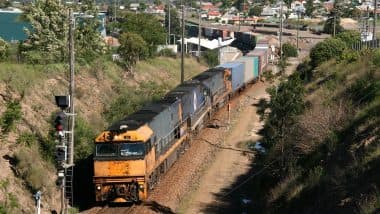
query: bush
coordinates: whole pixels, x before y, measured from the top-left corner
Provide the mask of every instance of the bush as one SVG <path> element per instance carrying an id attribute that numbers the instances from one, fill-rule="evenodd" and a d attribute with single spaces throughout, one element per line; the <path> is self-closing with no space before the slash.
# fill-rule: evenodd
<path id="1" fill-rule="evenodd" d="M 219 63 L 218 55 L 218 51 L 216 50 L 209 50 L 205 51 L 202 55 L 202 57 L 205 61 L 209 67 L 214 67 L 218 65 Z"/>
<path id="2" fill-rule="evenodd" d="M 12 130 L 16 122 L 20 120 L 22 116 L 21 107 L 20 103 L 17 101 L 11 101 L 7 103 L 6 110 L 0 119 L 0 124 L 3 133 L 7 133 Z"/>
<path id="3" fill-rule="evenodd" d="M 176 55 L 172 49 L 168 48 L 165 48 L 159 51 L 159 56 L 163 56 L 168 57 L 176 58 Z"/>
<path id="4" fill-rule="evenodd" d="M 79 117 L 77 117 L 75 123 L 75 143 L 74 141 L 75 149 L 75 160 L 78 161 L 87 158 L 93 151 L 93 143 L 92 143 L 95 136 L 95 133 L 93 129 L 88 125 L 86 121 Z"/>
<path id="5" fill-rule="evenodd" d="M 7 59 L 9 55 L 9 46 L 6 41 L 4 41 L 0 36 L 0 61 Z"/>
<path id="6" fill-rule="evenodd" d="M 374 65 L 379 66 L 380 66 L 380 50 L 376 50 L 373 57 L 373 61 L 372 59 Z"/>
<path id="7" fill-rule="evenodd" d="M 343 53 L 346 48 L 346 45 L 342 40 L 338 39 L 331 38 L 319 43 L 311 49 L 310 56 L 311 61 L 310 63 L 312 67 L 315 67 L 326 61 L 330 60 L 332 58 L 338 57 L 338 58 L 342 56 Z"/>
<path id="8" fill-rule="evenodd" d="M 353 45 L 361 41 L 360 33 L 356 31 L 350 30 L 352 31 L 345 31 L 340 33 L 336 35 L 336 37 L 345 43 L 346 43 L 347 47 L 352 48 Z"/>
<path id="9" fill-rule="evenodd" d="M 28 148 L 23 147 L 14 154 L 14 158 L 16 159 L 16 171 L 19 176 L 24 179 L 28 187 L 30 188 L 31 192 L 36 192 L 42 188 L 47 186 L 47 180 L 44 171 L 44 167 L 42 166 L 38 150 L 36 147 Z"/>
<path id="10" fill-rule="evenodd" d="M 283 53 L 284 57 L 296 57 L 298 56 L 298 52 L 296 47 L 293 45 L 289 43 L 284 43 L 282 47 L 283 47 L 282 50 L 283 48 Z"/>

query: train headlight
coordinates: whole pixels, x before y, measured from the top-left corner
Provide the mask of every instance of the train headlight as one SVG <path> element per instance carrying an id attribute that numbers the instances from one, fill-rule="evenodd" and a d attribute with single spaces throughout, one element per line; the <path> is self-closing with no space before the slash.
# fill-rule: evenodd
<path id="1" fill-rule="evenodd" d="M 99 185 L 95 187 L 97 188 L 96 189 L 99 191 L 101 190 L 101 186 Z"/>
<path id="2" fill-rule="evenodd" d="M 144 185 L 143 184 L 139 184 L 139 187 L 140 191 L 144 191 Z"/>

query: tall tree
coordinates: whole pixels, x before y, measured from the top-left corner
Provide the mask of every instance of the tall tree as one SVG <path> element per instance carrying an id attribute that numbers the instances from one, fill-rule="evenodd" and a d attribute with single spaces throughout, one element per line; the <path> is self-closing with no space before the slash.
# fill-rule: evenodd
<path id="1" fill-rule="evenodd" d="M 301 80 L 297 74 L 292 76 L 286 81 L 281 82 L 278 87 L 273 87 L 268 90 L 271 99 L 268 105 L 271 111 L 268 116 L 266 125 L 265 130 L 265 136 L 266 142 L 279 147 L 282 161 L 281 161 L 283 168 L 285 164 L 284 160 L 285 156 L 285 134 L 288 128 L 289 128 L 294 124 L 296 116 L 302 113 L 304 108 L 304 87 Z"/>
<path id="2" fill-rule="evenodd" d="M 39 51 L 42 55 L 46 55 L 47 57 L 57 59 L 62 61 L 67 53 L 68 20 L 67 13 L 67 8 L 57 0 L 36 0 L 33 6 L 27 8 L 25 14 L 27 20 L 31 23 L 33 30 L 25 29 L 27 35 L 30 42 L 30 50 Z"/>
<path id="3" fill-rule="evenodd" d="M 175 8 L 171 8 L 170 13 L 170 33 L 173 34 L 179 35 L 181 32 L 181 26 L 180 21 L 178 17 L 178 13 L 176 9 Z M 169 21 L 169 15 L 168 10 L 169 9 L 165 8 L 165 27 L 166 31 L 168 29 Z"/>
<path id="4" fill-rule="evenodd" d="M 256 6 L 250 8 L 249 11 L 248 15 L 251 16 L 260 16 L 263 10 L 263 7 L 261 6 L 256 5 Z"/>
<path id="5" fill-rule="evenodd" d="M 123 33 L 120 38 L 120 47 L 118 48 L 118 52 L 122 58 L 123 58 L 122 63 L 129 71 L 132 71 L 132 67 L 136 64 L 138 60 L 145 58 L 148 54 L 148 47 L 146 43 L 143 38 L 139 35 L 135 33 L 129 32 L 125 33 Z"/>
<path id="6" fill-rule="evenodd" d="M 96 6 L 95 1 L 91 0 L 82 0 L 82 3 L 79 8 L 80 13 L 77 18 L 77 23 L 76 27 L 75 32 L 76 41 L 75 46 L 77 53 L 77 55 L 91 61 L 97 54 L 101 54 L 104 50 L 105 45 L 102 37 L 99 31 L 100 25 L 100 21 L 98 18 L 98 14 L 99 12 Z"/>
<path id="7" fill-rule="evenodd" d="M 313 0 L 307 0 L 306 3 L 305 7 L 306 11 L 305 9 L 305 13 L 308 17 L 312 17 L 312 16 L 314 9 Z"/>
<path id="8" fill-rule="evenodd" d="M 121 23 L 121 28 L 122 32 L 132 32 L 140 35 L 146 42 L 148 46 L 149 50 L 149 55 L 151 56 L 155 54 L 158 45 L 165 44 L 166 40 L 166 35 L 164 27 L 160 23 L 153 15 L 143 13 L 139 14 L 130 13 L 126 15 L 126 22 Z"/>

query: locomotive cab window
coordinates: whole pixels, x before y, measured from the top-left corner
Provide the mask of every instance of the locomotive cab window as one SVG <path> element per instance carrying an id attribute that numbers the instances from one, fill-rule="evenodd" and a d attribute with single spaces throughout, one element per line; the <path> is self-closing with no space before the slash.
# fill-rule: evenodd
<path id="1" fill-rule="evenodd" d="M 136 158 L 143 157 L 145 154 L 145 144 L 143 143 L 125 143 L 120 145 L 120 156 L 123 157 Z"/>
<path id="2" fill-rule="evenodd" d="M 106 156 L 104 157 L 111 156 L 116 156 L 117 154 L 117 145 L 113 144 L 100 144 L 96 145 L 96 156 Z"/>

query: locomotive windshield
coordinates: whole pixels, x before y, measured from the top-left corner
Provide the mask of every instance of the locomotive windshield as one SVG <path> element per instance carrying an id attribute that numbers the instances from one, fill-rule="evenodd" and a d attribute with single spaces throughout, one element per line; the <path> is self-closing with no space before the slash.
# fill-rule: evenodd
<path id="1" fill-rule="evenodd" d="M 134 144 L 130 144 L 130 143 L 128 144 L 122 144 L 120 147 L 120 156 L 125 157 L 136 157 L 143 156 L 145 152 L 145 148 L 144 144 L 140 143 Z"/>
<path id="2" fill-rule="evenodd" d="M 100 144 L 96 145 L 96 156 L 100 156 L 107 157 L 115 156 L 117 155 L 117 151 L 118 149 L 116 144 Z"/>
<path id="3" fill-rule="evenodd" d="M 103 158 L 109 157 L 118 158 L 129 159 L 138 159 L 142 158 L 143 160 L 145 153 L 145 144 L 140 142 L 134 142 L 132 143 L 121 143 L 101 144 L 97 144 L 96 147 L 96 151 L 95 156 L 100 158 L 105 157 Z"/>

